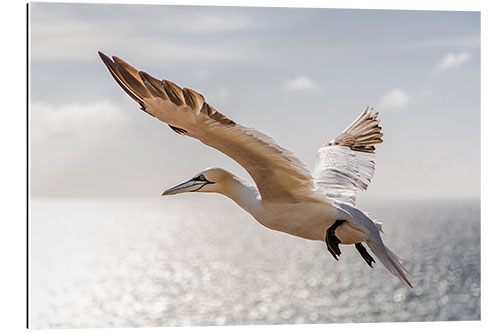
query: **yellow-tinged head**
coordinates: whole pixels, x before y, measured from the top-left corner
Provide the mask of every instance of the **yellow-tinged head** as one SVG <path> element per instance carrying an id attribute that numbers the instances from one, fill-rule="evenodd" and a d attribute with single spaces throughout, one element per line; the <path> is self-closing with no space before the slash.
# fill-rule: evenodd
<path id="1" fill-rule="evenodd" d="M 181 193 L 194 192 L 213 192 L 222 193 L 225 186 L 229 183 L 234 179 L 234 175 L 225 170 L 220 168 L 213 167 L 197 173 L 194 177 L 187 181 L 164 191 L 162 195 L 173 195 Z"/>

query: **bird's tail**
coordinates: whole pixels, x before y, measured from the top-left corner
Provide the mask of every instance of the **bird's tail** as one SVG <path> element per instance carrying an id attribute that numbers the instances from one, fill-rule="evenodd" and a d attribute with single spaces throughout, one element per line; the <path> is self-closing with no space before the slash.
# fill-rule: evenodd
<path id="1" fill-rule="evenodd" d="M 412 288 L 414 288 L 406 277 L 407 271 L 403 266 L 399 257 L 393 253 L 390 249 L 385 246 L 380 235 L 382 231 L 382 223 L 377 222 L 366 213 L 362 211 L 355 206 L 340 202 L 336 202 L 337 207 L 345 211 L 352 216 L 353 222 L 363 228 L 366 232 L 365 242 L 373 253 L 388 270 L 395 276 Z"/>
<path id="2" fill-rule="evenodd" d="M 380 237 L 377 237 L 377 239 L 371 239 L 366 241 L 366 243 L 370 249 L 378 258 L 387 269 L 395 276 L 399 278 L 402 282 L 406 283 L 409 287 L 413 288 L 412 284 L 410 283 L 405 274 L 409 273 L 408 272 L 401 263 L 401 259 L 395 254 L 387 247 L 383 243 Z"/>

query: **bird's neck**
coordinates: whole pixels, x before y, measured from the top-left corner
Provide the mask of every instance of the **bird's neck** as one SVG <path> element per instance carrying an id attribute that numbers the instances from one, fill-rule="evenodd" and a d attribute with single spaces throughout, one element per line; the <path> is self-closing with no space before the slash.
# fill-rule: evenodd
<path id="1" fill-rule="evenodd" d="M 242 208 L 256 218 L 256 215 L 255 215 L 260 207 L 260 195 L 256 187 L 243 181 L 236 176 L 232 175 L 232 177 L 227 180 L 225 186 L 218 192 L 230 198 Z"/>

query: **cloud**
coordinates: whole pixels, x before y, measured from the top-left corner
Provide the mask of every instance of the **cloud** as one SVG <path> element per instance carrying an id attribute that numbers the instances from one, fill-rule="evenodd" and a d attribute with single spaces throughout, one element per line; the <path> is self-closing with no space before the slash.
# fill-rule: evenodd
<path id="1" fill-rule="evenodd" d="M 266 52 L 248 45 L 240 45 L 237 40 L 232 42 L 225 39 L 218 41 L 205 36 L 252 29 L 258 29 L 252 17 L 238 13 L 224 14 L 190 8 L 181 8 L 169 6 L 158 6 L 158 11 L 152 11 L 150 6 L 132 6 L 120 5 L 121 11 L 110 11 L 109 5 L 97 7 L 90 5 L 69 6 L 38 4 L 32 9 L 31 30 L 31 61 L 35 63 L 72 61 L 95 62 L 97 50 L 131 56 L 140 55 L 142 59 L 148 59 L 155 62 L 165 62 L 172 61 L 188 63 L 226 62 L 259 62 L 266 57 Z M 91 9 L 102 15 L 96 15 Z M 149 17 L 145 21 L 142 17 Z"/>
<path id="2" fill-rule="evenodd" d="M 229 91 L 227 87 L 223 86 L 222 87 L 218 87 L 214 89 L 209 89 L 204 92 L 205 97 L 211 102 L 209 102 L 212 106 L 216 105 L 219 105 L 224 103 L 228 101 L 229 95 Z"/>
<path id="3" fill-rule="evenodd" d="M 439 71 L 443 71 L 452 68 L 456 68 L 460 67 L 466 63 L 470 58 L 471 57 L 469 53 L 465 52 L 460 52 L 458 53 L 449 53 L 444 56 L 440 62 L 438 66 Z"/>
<path id="4" fill-rule="evenodd" d="M 31 119 L 31 138 L 33 142 L 37 142 L 53 138 L 70 138 L 92 136 L 106 131 L 108 127 L 126 120 L 126 116 L 122 113 L 117 105 L 108 101 L 99 101 L 85 104 L 74 103 L 58 106 L 41 102 L 32 102 L 30 111 Z"/>
<path id="5" fill-rule="evenodd" d="M 299 76 L 295 78 L 285 82 L 284 88 L 289 91 L 308 90 L 312 90 L 316 88 L 317 84 L 311 79 L 305 76 Z"/>
<path id="6" fill-rule="evenodd" d="M 379 108 L 389 110 L 400 109 L 404 108 L 408 105 L 410 98 L 408 94 L 402 90 L 397 88 L 388 91 L 383 94 L 379 101 Z"/>
<path id="7" fill-rule="evenodd" d="M 95 34 L 88 37 L 74 38 L 69 35 L 65 36 L 50 36 L 50 38 L 42 37 L 32 40 L 31 62 L 42 63 L 48 62 L 55 63 L 68 61 L 95 62 L 97 58 L 96 54 L 98 50 L 113 54 L 126 54 L 128 58 L 137 57 L 154 62 L 165 62 L 172 61 L 186 63 L 208 63 L 212 62 L 235 63 L 241 62 L 250 63 L 264 62 L 268 56 L 265 51 L 249 46 L 239 46 L 221 43 L 215 43 L 168 40 L 159 36 L 150 36 L 130 35 L 126 39 Z M 142 52 L 146 48 L 150 52 Z"/>
<path id="8" fill-rule="evenodd" d="M 409 40 L 396 43 L 390 42 L 382 43 L 378 42 L 366 43 L 365 46 L 373 49 L 377 47 L 385 49 L 402 50 L 406 51 L 411 50 L 442 49 L 445 48 L 475 48 L 480 47 L 480 35 L 472 34 L 474 35 L 451 37 L 446 37 L 426 38 L 418 40 Z"/>
<path id="9" fill-rule="evenodd" d="M 235 31 L 248 29 L 252 27 L 253 23 L 248 16 L 237 14 L 227 15 L 211 13 L 210 14 L 202 11 L 194 12 L 190 11 L 178 16 L 172 18 L 167 22 L 160 20 L 165 26 L 171 30 L 180 31 L 200 33 L 214 33 L 228 31 Z"/>
<path id="10" fill-rule="evenodd" d="M 200 69 L 195 72 L 195 76 L 202 80 L 206 80 L 209 79 L 210 75 L 209 71 L 205 69 Z"/>

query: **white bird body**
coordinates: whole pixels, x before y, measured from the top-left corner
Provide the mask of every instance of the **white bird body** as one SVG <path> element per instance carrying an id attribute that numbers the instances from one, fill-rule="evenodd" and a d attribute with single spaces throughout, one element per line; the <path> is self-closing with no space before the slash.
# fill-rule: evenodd
<path id="1" fill-rule="evenodd" d="M 369 233 L 357 224 L 350 214 L 338 207 L 332 201 L 318 201 L 313 198 L 309 201 L 303 201 L 299 203 L 278 203 L 265 201 L 261 199 L 257 188 L 253 185 L 246 183 L 238 177 L 225 170 L 217 168 L 211 168 L 200 172 L 210 179 L 214 179 L 213 172 L 218 174 L 218 184 L 222 184 L 215 191 L 203 189 L 196 192 L 216 192 L 230 198 L 237 204 L 251 215 L 261 224 L 270 229 L 283 232 L 306 239 L 325 241 L 325 230 L 336 220 L 347 220 L 336 231 L 343 244 L 354 244 L 365 240 Z M 223 182 L 220 178 L 224 178 Z"/>
<path id="2" fill-rule="evenodd" d="M 269 228 L 275 230 L 280 231 L 306 239 L 325 241 L 325 231 L 332 225 L 332 221 L 339 220 L 344 220 L 348 221 L 349 216 L 332 205 L 316 202 L 297 203 L 285 204 L 262 203 L 258 214 L 252 214 L 260 223 Z M 337 235 L 341 240 L 343 244 L 352 244 L 353 242 L 347 243 L 347 233 L 342 238 L 339 233 L 349 226 L 349 223 L 345 223 L 336 230 Z"/>
<path id="3" fill-rule="evenodd" d="M 385 246 L 380 236 L 381 226 L 355 206 L 355 191 L 366 189 L 374 173 L 374 145 L 382 142 L 378 116 L 367 109 L 348 127 L 332 141 L 327 142 L 318 152 L 314 169 L 311 174 L 296 156 L 280 146 L 271 138 L 253 129 L 238 124 L 218 112 L 206 103 L 202 95 L 188 88 L 181 88 L 169 81 L 155 79 L 148 74 L 137 70 L 117 57 L 109 58 L 99 52 L 102 59 L 117 82 L 141 107 L 145 112 L 166 123 L 178 134 L 190 136 L 226 154 L 245 168 L 255 182 L 255 185 L 246 183 L 236 176 L 220 168 L 210 168 L 199 173 L 189 180 L 165 191 L 164 196 L 187 192 L 203 192 L 220 193 L 230 198 L 267 228 L 283 232 L 306 239 L 326 241 L 328 249 L 336 259 L 340 252 L 338 244 L 355 244 L 361 255 L 370 266 L 374 261 L 361 244 L 364 241 L 390 272 L 411 287 L 399 258 Z"/>

